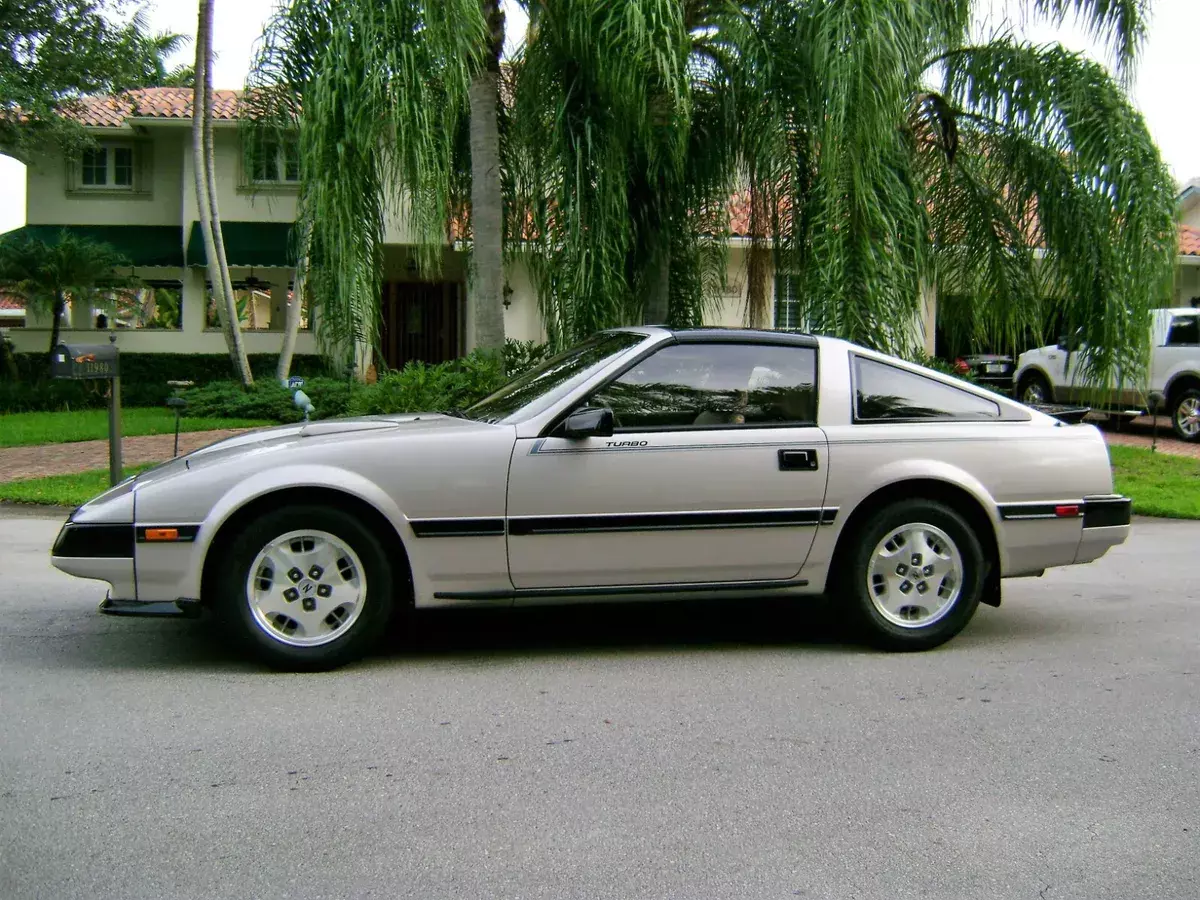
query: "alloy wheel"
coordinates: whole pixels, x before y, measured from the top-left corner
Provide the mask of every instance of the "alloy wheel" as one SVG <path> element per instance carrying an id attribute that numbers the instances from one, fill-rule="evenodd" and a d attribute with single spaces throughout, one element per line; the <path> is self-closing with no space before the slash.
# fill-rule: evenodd
<path id="1" fill-rule="evenodd" d="M 876 611 L 887 621 L 902 628 L 921 628 L 937 622 L 952 610 L 961 593 L 963 584 L 963 556 L 946 531 L 926 523 L 910 523 L 891 530 L 877 545 L 871 556 L 867 569 L 867 592 Z"/>
<path id="2" fill-rule="evenodd" d="M 274 640 L 293 647 L 313 647 L 328 643 L 346 632 L 361 614 L 367 587 L 363 564 L 353 549 L 335 535 L 320 530 L 297 530 L 280 535 L 262 548 L 250 569 L 245 588 L 248 604 L 257 625 Z"/>

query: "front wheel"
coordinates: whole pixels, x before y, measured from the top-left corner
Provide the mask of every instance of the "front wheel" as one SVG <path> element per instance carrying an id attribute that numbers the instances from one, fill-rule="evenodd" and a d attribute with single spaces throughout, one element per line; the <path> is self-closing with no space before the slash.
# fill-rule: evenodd
<path id="1" fill-rule="evenodd" d="M 1181 393 L 1176 400 L 1172 412 L 1172 426 L 1175 433 L 1180 439 L 1191 442 L 1200 442 L 1200 389 L 1190 388 Z"/>
<path id="2" fill-rule="evenodd" d="M 274 668 L 313 672 L 335 668 L 365 655 L 384 632 L 393 606 L 393 576 L 383 547 L 373 533 L 355 517 L 336 508 L 297 505 L 278 508 L 250 522 L 232 543 L 228 562 L 219 579 L 217 604 L 227 624 L 256 656 Z"/>
<path id="3" fill-rule="evenodd" d="M 980 541 L 964 518 L 950 506 L 931 500 L 906 500 L 891 504 L 873 515 L 855 535 L 843 581 L 853 616 L 867 640 L 884 649 L 901 651 L 930 649 L 947 641 L 963 629 L 977 610 L 985 582 L 986 562 Z"/>

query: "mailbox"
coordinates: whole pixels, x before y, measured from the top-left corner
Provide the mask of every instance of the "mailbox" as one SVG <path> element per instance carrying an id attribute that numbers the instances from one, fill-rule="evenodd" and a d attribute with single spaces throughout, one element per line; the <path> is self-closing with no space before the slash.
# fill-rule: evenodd
<path id="1" fill-rule="evenodd" d="M 110 379 L 118 377 L 118 351 L 115 343 L 87 345 L 59 343 L 52 357 L 52 374 L 55 378 L 75 380 Z"/>

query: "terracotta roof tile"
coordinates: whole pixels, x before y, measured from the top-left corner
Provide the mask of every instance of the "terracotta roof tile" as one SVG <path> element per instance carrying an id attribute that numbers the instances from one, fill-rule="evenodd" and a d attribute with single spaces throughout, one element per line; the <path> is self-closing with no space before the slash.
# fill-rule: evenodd
<path id="1" fill-rule="evenodd" d="M 24 301 L 14 296 L 0 294 L 0 310 L 18 310 L 23 311 L 25 307 Z"/>
<path id="2" fill-rule="evenodd" d="M 1196 228 L 1188 225 L 1179 225 L 1179 255 L 1200 256 L 1200 228 Z"/>
<path id="3" fill-rule="evenodd" d="M 191 119 L 193 93 L 192 88 L 158 87 L 131 90 L 115 96 L 92 96 L 81 98 L 73 108 L 64 113 L 87 127 L 121 127 L 129 117 L 139 117 L 173 119 Z M 216 90 L 214 94 L 213 115 L 216 120 L 233 120 L 237 119 L 241 90 Z"/>

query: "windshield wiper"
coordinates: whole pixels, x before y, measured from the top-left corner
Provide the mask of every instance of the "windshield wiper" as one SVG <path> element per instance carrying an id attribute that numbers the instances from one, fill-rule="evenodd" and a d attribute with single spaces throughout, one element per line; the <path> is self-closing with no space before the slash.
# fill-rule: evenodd
<path id="1" fill-rule="evenodd" d="M 469 416 L 462 408 L 456 407 L 451 409 L 439 410 L 434 411 L 438 414 L 444 415 L 466 420 L 473 421 L 473 417 Z"/>

